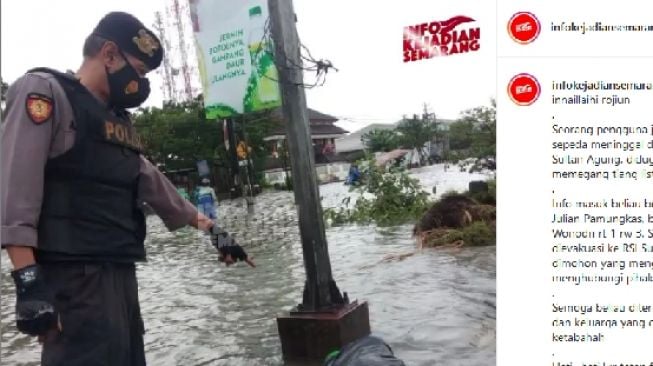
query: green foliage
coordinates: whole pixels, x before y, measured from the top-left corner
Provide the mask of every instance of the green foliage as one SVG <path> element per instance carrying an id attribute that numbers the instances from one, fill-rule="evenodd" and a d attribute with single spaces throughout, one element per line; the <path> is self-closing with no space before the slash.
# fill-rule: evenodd
<path id="1" fill-rule="evenodd" d="M 207 160 L 210 167 L 217 163 L 224 166 L 228 165 L 227 152 L 224 145 L 223 125 L 221 121 L 205 119 L 203 105 L 198 101 L 183 103 L 167 103 L 161 109 L 156 107 L 140 109 L 134 116 L 134 123 L 146 146 L 146 155 L 148 159 L 157 164 L 163 164 L 167 170 L 172 170 L 186 168 L 195 168 L 197 160 Z M 237 132 L 243 132 L 252 148 L 251 156 L 255 171 L 261 172 L 267 153 L 263 139 L 273 125 L 268 114 L 251 114 L 236 123 Z"/>
<path id="2" fill-rule="evenodd" d="M 266 146 L 264 139 L 272 129 L 277 125 L 271 118 L 269 112 L 261 112 L 259 113 L 252 113 L 243 118 L 241 124 L 238 124 L 238 131 L 241 127 L 248 143 L 251 148 L 250 157 L 253 163 L 254 174 L 257 182 L 260 182 L 264 176 L 263 172 L 265 168 L 265 163 L 267 158 L 271 153 Z"/>
<path id="3" fill-rule="evenodd" d="M 421 117 L 415 115 L 411 118 L 405 118 L 397 125 L 397 131 L 400 143 L 404 148 L 417 149 L 421 162 L 425 161 L 425 156 L 423 156 L 423 148 L 426 143 L 434 140 L 438 134 L 437 122 L 434 113 L 429 113 L 426 105 L 424 108 L 424 112 Z"/>
<path id="4" fill-rule="evenodd" d="M 139 110 L 134 119 L 134 123 L 146 146 L 146 156 L 155 163 L 164 165 L 167 170 L 195 167 L 198 160 L 207 160 L 210 165 L 216 160 L 220 158 L 220 152 L 224 152 L 224 148 L 220 149 L 222 145 L 222 125 L 215 121 L 204 120 L 201 104 L 194 102 L 177 104 L 167 104 L 160 108 L 153 107 Z"/>
<path id="5" fill-rule="evenodd" d="M 361 138 L 361 140 L 367 149 L 371 152 L 388 152 L 398 148 L 399 146 L 399 136 L 395 130 L 383 129 L 376 129 L 371 131 L 364 134 Z"/>
<path id="6" fill-rule="evenodd" d="M 488 192 L 477 192 L 473 193 L 469 191 L 466 191 L 462 194 L 472 199 L 481 204 L 496 205 L 496 179 L 491 179 L 486 181 L 488 185 Z M 442 194 L 439 199 L 442 199 L 451 196 L 456 196 L 461 194 L 454 190 L 449 190 Z"/>
<path id="7" fill-rule="evenodd" d="M 349 189 L 361 194 L 352 208 L 349 208 L 349 197 L 342 201 L 345 206 L 336 209 L 330 208 L 325 210 L 325 218 L 335 225 L 346 223 L 369 223 L 373 222 L 380 226 L 393 226 L 412 221 L 422 215 L 428 207 L 428 194 L 422 190 L 419 181 L 410 177 L 404 170 L 393 170 L 389 172 L 385 172 L 371 161 L 358 164 L 362 166 L 369 166 L 364 172 L 365 178 L 362 185 Z M 364 194 L 370 194 L 369 198 Z"/>
<path id="8" fill-rule="evenodd" d="M 292 176 L 289 174 L 288 173 L 285 177 L 284 182 L 285 180 L 285 185 L 284 189 L 287 190 L 292 191 L 293 189 L 293 183 Z"/>
<path id="9" fill-rule="evenodd" d="M 428 116 L 422 116 L 421 118 L 414 114 L 412 118 L 405 118 L 398 124 L 397 129 L 401 137 L 401 141 L 403 146 L 411 148 L 420 148 L 424 146 L 424 144 L 432 140 L 435 136 L 437 131 L 437 127 L 435 119 Z"/>
<path id="10" fill-rule="evenodd" d="M 455 245 L 457 242 L 462 241 L 464 246 L 489 246 L 496 245 L 496 231 L 494 226 L 483 221 L 476 221 L 464 227 L 455 229 L 437 229 L 427 234 L 424 243 L 424 247 L 435 247 L 451 245 Z"/>
<path id="11" fill-rule="evenodd" d="M 496 205 L 496 179 L 492 179 L 487 181 L 488 185 L 488 192 L 476 192 L 474 193 L 468 192 L 464 193 L 469 197 L 482 204 Z"/>
<path id="12" fill-rule="evenodd" d="M 489 156 L 496 156 L 496 101 L 492 99 L 489 106 L 482 106 L 465 111 L 460 119 L 450 125 L 448 133 L 449 139 L 449 146 L 452 151 L 447 158 L 451 161 L 455 161 L 471 157 L 478 158 Z"/>
<path id="13" fill-rule="evenodd" d="M 464 242 L 466 246 L 490 246 L 496 244 L 496 230 L 487 223 L 482 221 L 476 221 L 465 227 L 460 230 L 461 238 Z"/>
<path id="14" fill-rule="evenodd" d="M 474 127 L 472 121 L 468 120 L 458 120 L 450 125 L 448 133 L 449 135 L 449 145 L 451 150 L 457 151 L 462 150 L 466 150 L 470 149 L 473 143 Z"/>
<path id="15" fill-rule="evenodd" d="M 259 186 L 263 189 L 268 189 L 273 187 L 273 186 L 264 176 L 259 179 L 257 179 L 258 183 Z"/>

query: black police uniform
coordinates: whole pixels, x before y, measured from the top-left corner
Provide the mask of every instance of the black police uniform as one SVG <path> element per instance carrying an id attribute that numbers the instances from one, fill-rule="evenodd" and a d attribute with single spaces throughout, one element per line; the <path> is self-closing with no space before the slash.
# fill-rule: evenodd
<path id="1" fill-rule="evenodd" d="M 48 333 L 43 346 L 42 366 L 144 366 L 145 362 L 143 335 L 144 329 L 139 306 L 135 262 L 145 260 L 145 219 L 137 201 L 145 198 L 171 229 L 185 226 L 199 214 L 193 205 L 180 197 L 172 184 L 141 156 L 141 146 L 124 109 L 140 105 L 149 95 L 149 83 L 129 64 L 107 76 L 110 89 L 109 106 L 103 106 L 74 76 L 42 68 L 27 74 L 20 86 L 10 88 L 8 102 L 11 118 L 2 129 L 3 147 L 3 182 L 3 197 L 11 196 L 7 190 L 19 188 L 16 200 L 3 201 L 3 211 L 11 214 L 9 220 L 3 215 L 3 246 L 14 245 L 32 247 L 38 264 L 15 269 L 11 274 L 16 286 L 16 326 L 23 334 L 41 335 L 55 327 L 59 315 L 61 331 Z M 110 13 L 101 20 L 93 33 L 118 45 L 120 52 L 138 58 L 152 71 L 161 64 L 163 53 L 158 39 L 135 18 L 127 13 Z M 213 224 L 211 228 L 211 241 L 225 261 L 240 260 L 254 266 L 243 249 L 222 229 Z M 11 139 L 26 142 L 33 136 L 42 144 L 51 143 L 51 151 L 43 147 L 21 150 Z M 31 169 L 21 169 L 15 156 L 20 152 L 33 154 L 38 164 L 24 164 Z M 63 137 L 75 134 L 74 144 L 57 134 L 49 141 L 47 130 L 65 126 Z M 22 187 L 29 171 L 36 175 L 30 191 Z M 23 107 L 16 99 L 17 88 L 22 90 L 17 94 L 26 98 Z M 31 191 L 43 189 L 42 197 L 31 197 Z M 55 155 L 54 145 L 61 149 Z M 162 191 L 153 193 L 152 186 Z M 42 172 L 40 161 L 46 164 Z"/>
<path id="2" fill-rule="evenodd" d="M 144 241 L 146 228 L 144 215 L 137 201 L 138 178 L 140 171 L 140 147 L 136 139 L 124 136 L 136 136 L 128 119 L 122 119 L 109 112 L 73 77 L 50 70 L 38 69 L 33 71 L 50 72 L 56 77 L 64 89 L 75 113 L 76 130 L 74 147 L 64 154 L 48 161 L 45 168 L 44 195 L 38 229 L 38 244 L 37 255 L 40 262 L 94 260 L 100 258 L 105 261 L 134 263 L 145 259 Z M 123 131 L 120 140 L 114 131 L 117 127 Z M 102 238 L 103 244 L 98 246 L 98 238 Z"/>
<path id="3" fill-rule="evenodd" d="M 64 154 L 48 161 L 45 168 L 44 195 L 38 227 L 38 245 L 35 254 L 46 281 L 56 294 L 55 307 L 60 314 L 63 331 L 45 342 L 42 355 L 43 366 L 145 365 L 143 337 L 144 329 L 140 312 L 134 262 L 145 260 L 144 240 L 146 231 L 145 218 L 137 200 L 141 148 L 125 110 L 109 110 L 72 76 L 47 69 L 35 69 L 54 75 L 63 88 L 74 111 L 76 133 L 74 147 Z M 153 70 L 162 61 L 161 45 L 148 43 L 155 39 L 137 19 L 125 13 L 111 13 L 101 20 L 93 33 L 105 39 L 114 41 L 122 51 L 142 60 Z"/>

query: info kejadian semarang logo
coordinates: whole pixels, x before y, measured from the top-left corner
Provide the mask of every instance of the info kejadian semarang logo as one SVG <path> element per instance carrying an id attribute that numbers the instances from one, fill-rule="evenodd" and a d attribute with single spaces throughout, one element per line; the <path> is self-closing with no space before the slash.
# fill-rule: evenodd
<path id="1" fill-rule="evenodd" d="M 403 62 L 410 62 L 428 59 L 438 56 L 448 56 L 465 53 L 475 52 L 480 49 L 480 27 L 471 27 L 465 28 L 460 25 L 476 21 L 474 19 L 466 16 L 456 16 L 444 21 L 434 21 L 405 27 L 403 34 Z"/>

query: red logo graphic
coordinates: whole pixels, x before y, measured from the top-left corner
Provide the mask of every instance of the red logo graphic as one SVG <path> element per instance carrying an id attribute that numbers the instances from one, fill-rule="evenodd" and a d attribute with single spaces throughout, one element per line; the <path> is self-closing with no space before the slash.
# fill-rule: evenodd
<path id="1" fill-rule="evenodd" d="M 515 76 L 511 79 L 508 85 L 508 94 L 514 103 L 521 106 L 528 106 L 534 103 L 539 97 L 541 90 L 540 84 L 534 76 L 526 73 L 522 73 Z"/>
<path id="2" fill-rule="evenodd" d="M 462 53 L 477 52 L 480 48 L 480 27 L 472 27 L 459 29 L 459 25 L 476 21 L 472 18 L 460 15 L 456 16 L 444 21 L 436 21 L 405 27 L 403 34 L 403 62 L 409 62 L 432 58 L 438 56 L 448 56 Z"/>
<path id="3" fill-rule="evenodd" d="M 512 16 L 508 23 L 508 33 L 515 42 L 522 44 L 528 44 L 534 41 L 539 36 L 541 29 L 541 24 L 534 14 L 527 12 L 518 12 Z"/>

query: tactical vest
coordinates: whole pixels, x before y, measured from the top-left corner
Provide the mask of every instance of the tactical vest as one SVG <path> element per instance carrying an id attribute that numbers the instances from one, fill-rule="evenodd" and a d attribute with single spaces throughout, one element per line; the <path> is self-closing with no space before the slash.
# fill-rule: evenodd
<path id="1" fill-rule="evenodd" d="M 38 248 L 36 252 L 38 261 L 107 261 L 130 262 L 145 260 L 144 242 L 146 231 L 145 218 L 137 199 L 141 145 L 125 112 L 121 117 L 117 117 L 100 104 L 89 91 L 70 75 L 47 69 L 34 69 L 29 72 L 46 72 L 52 74 L 61 84 L 74 111 L 75 142 L 73 147 L 62 155 L 51 159 L 46 163 L 43 199 L 38 228 Z"/>

